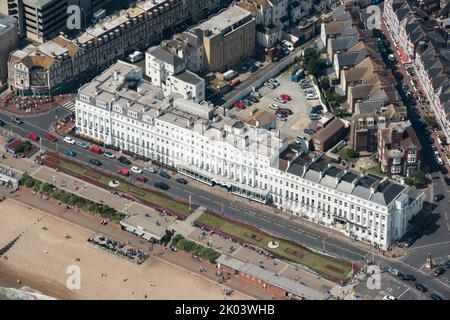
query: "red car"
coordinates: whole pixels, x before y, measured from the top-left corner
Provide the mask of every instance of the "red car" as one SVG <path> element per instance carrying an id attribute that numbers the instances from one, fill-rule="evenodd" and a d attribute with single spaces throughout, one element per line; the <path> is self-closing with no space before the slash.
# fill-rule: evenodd
<path id="1" fill-rule="evenodd" d="M 57 138 L 53 135 L 49 133 L 48 132 L 45 136 L 46 139 L 50 141 L 55 142 L 57 141 Z"/>
<path id="2" fill-rule="evenodd" d="M 39 141 L 39 139 L 40 139 L 38 135 L 34 133 L 29 133 L 28 136 L 29 139 L 35 141 Z"/>
<path id="3" fill-rule="evenodd" d="M 104 151 L 98 146 L 95 145 L 90 148 L 90 152 L 97 154 L 100 154 Z"/>
<path id="4" fill-rule="evenodd" d="M 144 183 L 148 180 L 147 179 L 145 176 L 141 175 L 137 177 L 136 180 L 140 182 Z"/>
<path id="5" fill-rule="evenodd" d="M 236 102 L 234 105 L 234 107 L 238 109 L 243 110 L 246 108 L 244 104 L 240 102 Z"/>
<path id="6" fill-rule="evenodd" d="M 125 176 L 129 177 L 128 176 L 130 175 L 130 171 L 127 169 L 119 169 L 117 172 L 122 175 Z"/>
<path id="7" fill-rule="evenodd" d="M 282 94 L 281 96 L 280 94 L 280 98 L 284 100 L 289 101 L 291 100 L 291 97 L 290 96 L 286 94 Z"/>

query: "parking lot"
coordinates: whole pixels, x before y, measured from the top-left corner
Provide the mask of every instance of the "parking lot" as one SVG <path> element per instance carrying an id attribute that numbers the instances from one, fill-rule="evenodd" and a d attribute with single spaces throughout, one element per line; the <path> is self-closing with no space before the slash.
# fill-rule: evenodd
<path id="1" fill-rule="evenodd" d="M 303 130 L 308 127 L 316 129 L 318 120 L 311 121 L 309 118 L 309 113 L 314 105 L 320 104 L 319 99 L 311 100 L 307 100 L 303 91 L 297 82 L 292 82 L 290 78 L 290 69 L 288 69 L 275 79 L 281 84 L 274 89 L 264 86 L 256 90 L 263 95 L 258 103 L 254 103 L 243 111 L 236 108 L 231 109 L 231 113 L 244 121 L 248 120 L 257 111 L 266 111 L 275 115 L 275 110 L 269 108 L 269 104 L 276 104 L 283 108 L 287 108 L 292 110 L 293 114 L 289 116 L 285 122 L 277 119 L 277 126 L 281 131 L 282 135 L 292 138 L 296 137 L 300 134 L 304 135 Z M 290 96 L 291 100 L 284 104 L 274 101 L 274 98 L 279 97 L 283 94 L 286 94 Z"/>

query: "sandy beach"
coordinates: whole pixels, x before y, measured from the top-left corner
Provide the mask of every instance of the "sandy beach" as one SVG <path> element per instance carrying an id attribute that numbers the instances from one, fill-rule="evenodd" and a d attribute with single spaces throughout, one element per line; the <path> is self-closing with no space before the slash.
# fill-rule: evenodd
<path id="1" fill-rule="evenodd" d="M 0 247 L 4 246 L 21 234 L 19 239 L 5 255 L 8 258 L 0 258 L 0 284 L 19 288 L 25 286 L 30 287 L 46 295 L 61 299 L 248 299 L 235 291 L 231 297 L 225 297 L 221 286 L 177 267 L 151 257 L 140 266 L 98 248 L 89 245 L 86 240 L 93 234 L 89 231 L 81 228 L 65 221 L 10 200 L 6 200 L 0 203 Z M 79 290 L 70 290 L 65 286 L 68 278 L 67 268 L 74 265 L 79 267 L 81 272 L 81 285 Z M 70 239 L 65 239 L 64 234 L 70 235 Z"/>

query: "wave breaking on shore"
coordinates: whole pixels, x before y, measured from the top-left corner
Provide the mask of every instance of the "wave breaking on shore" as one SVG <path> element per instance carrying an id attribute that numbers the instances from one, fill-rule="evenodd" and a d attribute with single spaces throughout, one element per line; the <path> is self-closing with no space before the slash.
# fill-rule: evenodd
<path id="1" fill-rule="evenodd" d="M 45 295 L 39 292 L 28 287 L 23 287 L 19 289 L 12 288 L 0 287 L 0 300 L 56 300 L 55 298 Z"/>

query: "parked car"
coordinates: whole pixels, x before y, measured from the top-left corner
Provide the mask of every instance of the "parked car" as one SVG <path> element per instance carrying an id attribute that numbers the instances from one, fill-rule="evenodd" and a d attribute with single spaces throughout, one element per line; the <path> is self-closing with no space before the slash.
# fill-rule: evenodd
<path id="1" fill-rule="evenodd" d="M 52 142 L 56 142 L 58 139 L 53 135 L 49 133 L 48 132 L 45 136 L 46 139 Z"/>
<path id="2" fill-rule="evenodd" d="M 118 161 L 123 164 L 130 165 L 131 165 L 131 161 L 125 157 L 123 156 L 119 156 L 121 157 L 117 158 Z"/>
<path id="3" fill-rule="evenodd" d="M 381 299 L 384 300 L 397 300 L 394 296 L 390 295 L 386 295 Z"/>
<path id="4" fill-rule="evenodd" d="M 138 174 L 142 174 L 143 170 L 140 168 L 136 166 L 132 166 L 131 169 L 132 172 Z"/>
<path id="5" fill-rule="evenodd" d="M 450 268 L 450 259 L 445 263 L 446 267 Z"/>
<path id="6" fill-rule="evenodd" d="M 244 104 L 240 102 L 236 102 L 234 105 L 235 108 L 242 110 L 246 109 L 245 105 Z"/>
<path id="7" fill-rule="evenodd" d="M 315 93 L 307 93 L 306 96 L 307 100 L 311 100 L 318 99 L 318 95 Z"/>
<path id="8" fill-rule="evenodd" d="M 443 274 L 443 272 L 444 274 L 446 270 L 442 267 L 437 267 L 439 268 L 435 268 L 432 272 L 432 275 L 435 277 L 437 277 Z"/>
<path id="9" fill-rule="evenodd" d="M 291 97 L 287 94 L 282 94 L 281 93 L 280 98 L 287 101 L 291 101 Z"/>
<path id="10" fill-rule="evenodd" d="M 444 300 L 442 297 L 437 294 L 432 293 L 431 295 L 430 293 L 430 298 L 433 300 L 437 301 L 440 300 Z"/>
<path id="11" fill-rule="evenodd" d="M 287 108 L 280 108 L 280 110 L 281 110 L 288 114 L 288 115 L 292 115 L 293 113 L 291 109 Z"/>
<path id="12" fill-rule="evenodd" d="M 39 141 L 40 139 L 40 138 L 37 134 L 30 132 L 28 135 L 28 139 L 35 141 Z"/>
<path id="13" fill-rule="evenodd" d="M 285 104 L 287 101 L 279 97 L 275 97 L 274 100 L 275 101 L 279 103 Z"/>
<path id="14" fill-rule="evenodd" d="M 282 43 L 283 47 L 284 47 L 288 50 L 292 52 L 293 50 L 294 52 L 294 45 L 290 42 L 286 40 L 283 40 Z"/>
<path id="15" fill-rule="evenodd" d="M 184 185 L 188 183 L 188 181 L 186 179 L 182 178 L 177 178 L 176 181 L 177 183 L 184 184 Z"/>
<path id="16" fill-rule="evenodd" d="M 243 104 L 248 107 L 251 106 L 252 106 L 252 102 L 250 100 L 246 99 L 242 99 L 238 102 L 244 103 Z"/>
<path id="17" fill-rule="evenodd" d="M 157 188 L 164 190 L 168 190 L 170 188 L 166 183 L 162 182 L 157 182 L 153 184 L 155 185 L 154 186 Z"/>
<path id="18" fill-rule="evenodd" d="M 6 124 L 5 121 L 4 121 L 0 119 L 0 126 L 4 126 Z"/>
<path id="19" fill-rule="evenodd" d="M 104 152 L 104 156 L 111 159 L 115 159 L 116 158 L 115 155 L 110 152 L 106 151 L 108 152 Z"/>
<path id="20" fill-rule="evenodd" d="M 102 148 L 96 145 L 94 145 L 90 147 L 89 151 L 95 154 L 99 154 L 103 153 L 103 152 Z"/>
<path id="21" fill-rule="evenodd" d="M 268 82 L 272 83 L 276 86 L 280 86 L 280 84 L 276 79 L 272 78 L 271 77 L 268 81 Z"/>
<path id="22" fill-rule="evenodd" d="M 305 128 L 304 131 L 304 133 L 311 135 L 315 134 L 316 132 L 317 131 L 311 128 Z"/>
<path id="23" fill-rule="evenodd" d="M 70 157 L 75 157 L 77 155 L 75 151 L 71 149 L 69 149 L 66 151 L 66 155 Z"/>
<path id="24" fill-rule="evenodd" d="M 130 171 L 127 169 L 122 168 L 124 169 L 119 169 L 117 172 L 122 175 L 125 176 L 129 177 L 128 176 L 130 175 Z"/>
<path id="25" fill-rule="evenodd" d="M 140 182 L 145 183 L 147 180 L 147 178 L 145 177 L 146 176 L 140 175 L 136 177 L 136 180 Z"/>
<path id="26" fill-rule="evenodd" d="M 438 202 L 445 198 L 446 197 L 442 194 L 438 193 L 439 194 L 435 194 L 433 198 L 434 201 L 437 202 Z"/>
<path id="27" fill-rule="evenodd" d="M 81 141 L 77 141 L 75 144 L 75 145 L 84 149 L 88 149 L 89 146 L 85 143 Z"/>
<path id="28" fill-rule="evenodd" d="M 312 120 L 319 120 L 323 117 L 319 114 L 315 113 L 310 113 L 309 115 L 309 119 Z"/>
<path id="29" fill-rule="evenodd" d="M 161 171 L 160 174 L 161 177 L 168 179 L 172 178 L 171 177 L 170 175 L 163 171 Z"/>
<path id="30" fill-rule="evenodd" d="M 90 163 L 93 165 L 97 166 L 101 166 L 102 164 L 103 163 L 96 159 L 90 159 L 89 162 Z"/>
<path id="31" fill-rule="evenodd" d="M 152 167 L 146 167 L 143 169 L 146 173 L 147 172 L 152 174 L 157 173 L 157 170 Z"/>
<path id="32" fill-rule="evenodd" d="M 415 287 L 418 291 L 423 292 L 423 293 L 428 291 L 428 289 L 423 285 L 419 283 L 417 283 L 416 282 Z"/>
<path id="33" fill-rule="evenodd" d="M 282 109 L 279 109 L 275 111 L 275 114 L 278 115 L 288 116 L 288 113 Z"/>
<path id="34" fill-rule="evenodd" d="M 259 68 L 263 67 L 264 65 L 262 62 L 258 61 L 257 61 L 254 63 L 256 67 L 257 66 Z"/>
<path id="35" fill-rule="evenodd" d="M 406 281 L 416 281 L 416 280 L 415 276 L 408 274 L 403 275 L 401 276 L 401 280 Z"/>
<path id="36" fill-rule="evenodd" d="M 72 138 L 68 136 L 67 135 L 64 139 L 64 143 L 65 141 L 66 143 L 74 145 L 75 144 L 75 140 Z"/>
<path id="37" fill-rule="evenodd" d="M 395 276 L 397 276 L 401 277 L 402 273 L 397 269 L 392 267 L 389 267 L 388 272 Z"/>
<path id="38" fill-rule="evenodd" d="M 266 81 L 268 82 L 264 82 L 264 86 L 268 87 L 272 89 L 275 89 L 276 87 L 276 85 L 271 82 L 270 82 Z"/>
<path id="39" fill-rule="evenodd" d="M 276 104 L 270 104 L 269 107 L 271 109 L 276 110 L 280 109 L 280 106 Z"/>
<path id="40" fill-rule="evenodd" d="M 404 243 L 403 242 L 404 247 L 408 247 L 412 246 L 416 239 L 414 237 L 410 237 L 406 239 Z"/>
<path id="41" fill-rule="evenodd" d="M 106 144 L 104 145 L 105 149 L 110 149 L 116 151 L 120 151 L 120 148 L 114 145 L 110 144 Z"/>
<path id="42" fill-rule="evenodd" d="M 283 114 L 278 114 L 277 117 L 278 120 L 285 122 L 287 121 L 287 117 L 282 115 Z"/>
<path id="43" fill-rule="evenodd" d="M 257 91 L 253 91 L 249 94 L 257 98 L 261 98 L 262 96 L 262 94 Z"/>
<path id="44" fill-rule="evenodd" d="M 23 122 L 21 119 L 17 117 L 14 117 L 10 120 L 14 123 L 19 125 L 24 123 Z"/>
<path id="45" fill-rule="evenodd" d="M 251 95 L 247 98 L 247 99 L 254 103 L 258 103 L 259 101 L 259 99 Z"/>

